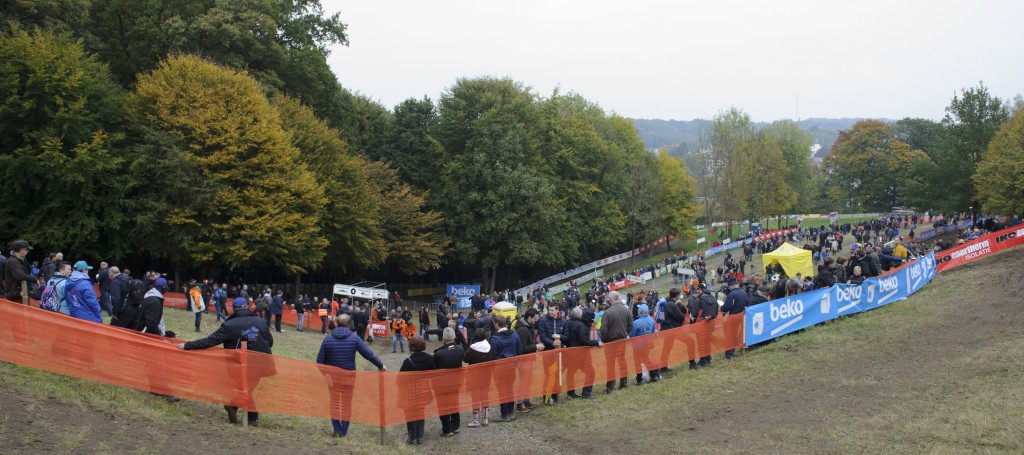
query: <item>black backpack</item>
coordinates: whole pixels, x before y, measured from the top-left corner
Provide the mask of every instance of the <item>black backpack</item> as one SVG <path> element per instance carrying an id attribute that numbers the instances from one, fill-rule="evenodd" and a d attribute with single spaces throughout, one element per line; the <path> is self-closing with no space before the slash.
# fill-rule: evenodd
<path id="1" fill-rule="evenodd" d="M 144 300 L 147 289 L 146 283 L 138 279 L 130 279 L 127 284 L 127 292 L 125 298 L 125 302 L 127 305 L 131 305 L 135 307 L 140 307 Z"/>

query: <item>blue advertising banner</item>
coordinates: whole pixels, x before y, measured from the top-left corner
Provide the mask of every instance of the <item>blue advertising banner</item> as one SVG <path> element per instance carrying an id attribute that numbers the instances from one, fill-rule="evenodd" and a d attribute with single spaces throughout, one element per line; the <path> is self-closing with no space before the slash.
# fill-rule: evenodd
<path id="1" fill-rule="evenodd" d="M 480 285 L 456 284 L 448 284 L 446 287 L 448 296 L 454 296 L 457 301 L 457 308 L 469 308 L 471 305 L 470 298 L 480 292 Z"/>
<path id="2" fill-rule="evenodd" d="M 932 253 L 891 274 L 868 279 L 859 285 L 841 284 L 759 304 L 747 308 L 745 314 L 745 341 L 748 346 L 759 343 L 817 324 L 836 318 L 869 310 L 904 299 L 918 290 L 933 279 L 936 273 L 936 260 Z"/>

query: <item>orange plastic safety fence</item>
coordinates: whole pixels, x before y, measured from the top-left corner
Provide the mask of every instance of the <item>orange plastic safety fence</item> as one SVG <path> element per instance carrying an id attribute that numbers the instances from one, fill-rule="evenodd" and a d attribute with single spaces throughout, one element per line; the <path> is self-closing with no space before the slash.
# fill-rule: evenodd
<path id="1" fill-rule="evenodd" d="M 386 426 L 542 395 L 570 390 L 640 373 L 642 364 L 650 370 L 743 346 L 743 316 L 732 316 L 595 347 L 586 347 L 554 350 L 454 369 L 412 373 L 348 371 L 298 360 L 238 350 L 211 349 L 199 351 L 178 351 L 171 341 L 108 326 L 91 323 L 7 301 L 0 301 L 0 360 L 52 372 L 210 403 L 235 405 L 262 412 L 349 420 L 371 425 Z"/>

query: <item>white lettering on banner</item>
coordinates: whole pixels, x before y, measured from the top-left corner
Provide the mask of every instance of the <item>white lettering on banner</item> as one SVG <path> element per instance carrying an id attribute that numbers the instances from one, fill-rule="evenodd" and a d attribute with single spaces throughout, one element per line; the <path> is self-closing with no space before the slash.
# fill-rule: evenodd
<path id="1" fill-rule="evenodd" d="M 828 293 L 823 294 L 820 301 L 821 314 L 828 314 L 830 310 L 831 302 L 830 303 L 831 297 L 831 293 L 827 292 Z"/>
<path id="2" fill-rule="evenodd" d="M 777 321 L 780 319 L 785 319 L 802 314 L 804 309 L 803 302 L 800 300 L 793 300 L 787 299 L 785 303 L 780 303 L 778 307 L 774 304 L 770 304 L 770 317 L 773 322 Z"/>
<path id="3" fill-rule="evenodd" d="M 871 304 L 874 301 L 875 293 L 876 286 L 873 284 L 869 284 L 868 286 L 867 284 L 868 295 L 866 301 L 867 299 L 867 304 Z"/>
<path id="4" fill-rule="evenodd" d="M 976 252 L 990 248 L 990 241 L 987 240 L 955 252 L 950 255 L 950 259 L 956 259 L 962 256 L 968 255 Z"/>
<path id="5" fill-rule="evenodd" d="M 838 289 L 837 296 L 837 303 L 841 303 L 849 299 L 850 303 L 839 308 L 837 313 L 840 314 L 854 307 L 859 304 L 862 293 L 862 289 L 859 285 L 854 287 L 842 288 Z"/>
<path id="6" fill-rule="evenodd" d="M 760 335 L 763 333 L 764 325 L 764 315 L 763 311 L 754 315 L 752 319 L 752 326 L 751 330 L 754 335 Z"/>
<path id="7" fill-rule="evenodd" d="M 879 282 L 880 292 L 889 292 L 878 300 L 877 305 L 882 305 L 890 298 L 897 294 L 899 292 L 898 287 L 899 281 L 897 276 L 894 275 L 887 278 L 880 279 Z"/>
<path id="8" fill-rule="evenodd" d="M 895 276 L 891 276 L 889 277 L 880 279 L 879 282 L 880 292 L 887 292 L 898 288 L 898 278 Z"/>

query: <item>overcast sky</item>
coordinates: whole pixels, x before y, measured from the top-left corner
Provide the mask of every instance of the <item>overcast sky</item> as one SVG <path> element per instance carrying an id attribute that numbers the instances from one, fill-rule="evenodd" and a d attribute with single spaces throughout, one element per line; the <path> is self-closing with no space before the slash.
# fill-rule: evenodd
<path id="1" fill-rule="evenodd" d="M 334 46 L 328 61 L 344 87 L 377 100 L 390 109 L 406 98 L 427 96 L 434 100 L 459 77 L 509 76 L 547 97 L 557 86 L 563 92 L 575 92 L 609 110 L 633 118 L 689 119 L 710 117 L 727 106 L 738 106 L 758 121 L 810 117 L 941 118 L 955 91 L 983 81 L 993 94 L 1006 99 L 1024 91 L 1024 1 L 860 1 L 856 2 L 718 1 L 441 1 L 321 0 L 326 13 L 339 12 L 348 27 L 349 47 Z"/>

